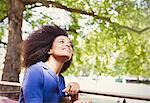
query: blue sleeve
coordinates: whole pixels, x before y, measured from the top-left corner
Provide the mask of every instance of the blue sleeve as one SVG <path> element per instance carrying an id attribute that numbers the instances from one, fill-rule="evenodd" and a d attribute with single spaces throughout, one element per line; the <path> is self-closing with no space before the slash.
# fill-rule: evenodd
<path id="1" fill-rule="evenodd" d="M 26 103 L 43 103 L 43 96 L 42 92 L 43 86 L 43 72 L 40 66 L 39 68 L 37 65 L 32 65 L 34 66 L 29 67 L 26 73 L 23 83 L 23 88 L 22 86 L 23 90 L 23 94 L 25 102 Z"/>
<path id="2" fill-rule="evenodd" d="M 59 94 L 60 96 L 65 97 L 65 92 L 61 92 L 63 91 L 64 88 L 65 90 L 65 81 L 63 76 L 61 74 L 60 76 L 59 80 L 60 78 L 59 83 L 60 81 L 59 90 Z"/>

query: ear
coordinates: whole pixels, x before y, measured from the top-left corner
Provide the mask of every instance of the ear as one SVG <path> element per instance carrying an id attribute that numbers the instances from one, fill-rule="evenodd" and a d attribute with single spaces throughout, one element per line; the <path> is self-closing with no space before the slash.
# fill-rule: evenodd
<path id="1" fill-rule="evenodd" d="M 52 54 L 52 50 L 50 49 L 48 52 L 49 56 L 50 55 Z"/>

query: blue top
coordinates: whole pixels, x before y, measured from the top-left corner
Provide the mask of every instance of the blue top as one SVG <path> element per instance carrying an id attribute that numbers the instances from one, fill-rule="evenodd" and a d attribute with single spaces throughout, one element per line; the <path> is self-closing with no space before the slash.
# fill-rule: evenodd
<path id="1" fill-rule="evenodd" d="M 61 98 L 65 96 L 65 93 L 61 91 L 65 88 L 65 84 L 64 77 L 61 75 L 57 76 L 46 64 L 42 62 L 39 62 L 29 67 L 26 72 L 24 78 L 23 82 L 23 86 L 22 86 L 20 95 L 19 99 L 19 103 L 59 103 L 61 99 Z"/>

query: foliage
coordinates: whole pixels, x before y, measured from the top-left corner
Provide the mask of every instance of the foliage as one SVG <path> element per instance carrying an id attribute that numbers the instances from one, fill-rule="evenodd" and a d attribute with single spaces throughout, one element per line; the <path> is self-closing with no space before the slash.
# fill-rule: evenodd
<path id="1" fill-rule="evenodd" d="M 2 21 L 7 15 L 7 7 L 6 0 L 1 0 L 0 3 L 1 1 L 0 6 L 0 21 Z"/>
<path id="2" fill-rule="evenodd" d="M 0 39 L 1 41 L 4 31 L 4 29 L 1 25 L 0 27 Z"/>
<path id="3" fill-rule="evenodd" d="M 150 57 L 149 59 L 150 54 L 149 50 L 150 42 L 150 35 L 148 31 L 140 34 L 131 31 L 126 29 L 123 29 L 118 25 L 111 23 L 94 19 L 94 18 L 90 19 L 87 16 L 88 20 L 84 25 L 84 27 L 82 27 L 80 24 L 80 28 L 84 28 L 92 27 L 94 24 L 94 30 L 93 28 L 87 29 L 88 33 L 85 37 L 84 39 L 83 37 L 84 33 L 87 33 L 83 30 L 80 35 L 78 35 L 76 42 L 78 41 L 78 45 L 75 49 L 74 66 L 72 71 L 78 71 L 79 74 L 81 70 L 82 71 L 82 75 L 87 75 L 91 74 L 88 72 L 93 72 L 93 74 L 102 75 L 110 75 L 114 76 L 119 75 L 127 75 L 149 77 L 150 75 Z M 109 2 L 106 0 L 102 3 L 101 8 L 106 12 L 102 13 L 98 13 L 106 16 L 112 18 L 113 22 L 117 22 L 118 24 L 125 25 L 132 28 L 132 29 L 139 30 L 144 28 L 149 27 L 149 21 L 150 19 L 148 14 L 149 10 L 148 6 L 148 2 L 144 1 L 140 1 L 137 5 L 137 1 L 119 1 Z M 143 2 L 147 3 L 147 6 L 142 6 Z M 99 10 L 99 6 L 97 6 L 97 10 Z M 85 17 L 81 18 L 85 20 Z M 114 7 L 112 11 L 112 6 Z"/>
<path id="4" fill-rule="evenodd" d="M 4 20 L 7 15 L 7 9 L 6 0 L 1 0 L 0 3 L 1 1 L 0 6 L 0 21 L 3 21 L 3 18 Z M 4 23 L 0 23 L 0 40 L 1 40 L 4 33 L 4 31 L 5 25 L 4 27 L 5 24 Z"/>

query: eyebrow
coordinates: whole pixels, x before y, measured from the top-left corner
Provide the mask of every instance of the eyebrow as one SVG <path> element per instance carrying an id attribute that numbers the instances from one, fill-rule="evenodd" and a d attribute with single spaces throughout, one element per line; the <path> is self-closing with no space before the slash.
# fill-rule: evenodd
<path id="1" fill-rule="evenodd" d="M 69 40 L 69 42 L 73 48 L 73 44 L 71 40 Z M 66 39 L 61 38 L 57 40 L 61 41 L 59 40 L 64 40 Z"/>
<path id="2" fill-rule="evenodd" d="M 72 41 L 69 40 L 69 44 L 70 42 L 72 45 Z M 57 39 L 60 40 L 66 40 L 64 39 L 60 38 L 62 39 Z"/>

